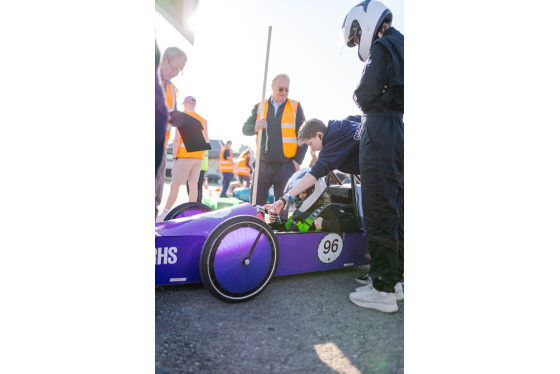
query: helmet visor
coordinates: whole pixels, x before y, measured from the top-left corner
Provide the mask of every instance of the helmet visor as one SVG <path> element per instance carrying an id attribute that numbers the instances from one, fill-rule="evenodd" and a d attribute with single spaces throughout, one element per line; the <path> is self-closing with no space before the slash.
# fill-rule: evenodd
<path id="1" fill-rule="evenodd" d="M 346 42 L 347 47 L 352 48 L 359 44 L 359 42 L 361 35 L 361 29 L 357 20 L 354 20 L 350 28 Z M 357 41 L 356 39 L 357 36 Z"/>
<path id="2" fill-rule="evenodd" d="M 357 44 L 354 43 L 354 38 L 356 35 L 353 37 L 348 36 L 351 35 L 345 33 L 344 29 L 343 28 L 339 34 L 339 54 L 342 55 L 350 55 L 355 53 L 355 49 L 354 48 Z"/>

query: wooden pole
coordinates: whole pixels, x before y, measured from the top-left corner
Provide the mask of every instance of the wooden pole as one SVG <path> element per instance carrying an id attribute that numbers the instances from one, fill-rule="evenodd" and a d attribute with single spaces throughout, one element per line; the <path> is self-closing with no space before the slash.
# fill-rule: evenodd
<path id="1" fill-rule="evenodd" d="M 255 167 L 253 181 L 253 190 L 251 202 L 254 206 L 256 203 L 256 201 L 259 171 L 260 159 L 261 146 L 262 138 L 262 129 L 258 130 L 258 135 L 257 148 L 255 154 L 256 161 L 255 162 Z M 265 68 L 263 84 L 262 97 L 261 104 L 257 116 L 257 120 L 264 118 L 264 109 L 268 67 L 271 36 L 272 26 L 269 26 Z"/>

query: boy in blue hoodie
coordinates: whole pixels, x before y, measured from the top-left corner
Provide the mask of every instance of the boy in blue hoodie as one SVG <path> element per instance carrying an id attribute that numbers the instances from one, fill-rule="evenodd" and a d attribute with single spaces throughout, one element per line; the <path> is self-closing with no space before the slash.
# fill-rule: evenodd
<path id="1" fill-rule="evenodd" d="M 321 120 L 313 118 L 303 123 L 298 133 L 298 144 L 307 144 L 311 150 L 320 151 L 319 155 L 317 160 L 309 172 L 289 191 L 272 205 L 271 210 L 278 213 L 286 204 L 288 200 L 292 200 L 300 193 L 305 191 L 316 183 L 318 179 L 327 175 L 333 170 L 337 170 L 349 174 L 360 174 L 359 169 L 359 141 L 360 116 L 350 116 L 342 120 L 330 120 L 327 127 Z"/>

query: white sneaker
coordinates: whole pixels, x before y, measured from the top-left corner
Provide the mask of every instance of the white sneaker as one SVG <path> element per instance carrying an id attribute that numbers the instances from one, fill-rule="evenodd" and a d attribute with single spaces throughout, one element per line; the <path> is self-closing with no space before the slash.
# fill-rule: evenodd
<path id="1" fill-rule="evenodd" d="M 398 282 L 395 286 L 395 291 L 396 301 L 400 301 L 404 299 L 404 295 L 402 285 L 402 283 Z M 374 287 L 370 284 L 365 286 L 359 287 L 354 290 L 357 292 L 361 292 L 370 290 Z"/>
<path id="2" fill-rule="evenodd" d="M 403 300 L 404 298 L 404 294 L 401 281 L 400 283 L 399 281 L 395 286 L 395 292 L 396 300 L 399 301 Z"/>
<path id="3" fill-rule="evenodd" d="M 160 222 L 164 221 L 165 218 L 169 212 L 163 211 L 162 213 L 158 215 L 155 222 Z"/>
<path id="4" fill-rule="evenodd" d="M 372 281 L 369 275 L 370 274 L 366 274 L 360 277 L 355 278 L 355 282 L 359 284 L 365 285 L 370 284 L 372 284 Z"/>
<path id="5" fill-rule="evenodd" d="M 350 301 L 357 305 L 362 307 L 376 310 L 387 313 L 392 313 L 398 311 L 398 307 L 396 301 L 396 297 L 394 293 L 382 293 L 378 291 L 373 287 L 369 290 L 358 292 L 354 292 L 349 295 Z"/>

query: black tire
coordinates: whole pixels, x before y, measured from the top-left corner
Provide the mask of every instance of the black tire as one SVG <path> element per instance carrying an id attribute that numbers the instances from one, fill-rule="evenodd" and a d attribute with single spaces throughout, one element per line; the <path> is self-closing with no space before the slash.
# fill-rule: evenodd
<path id="1" fill-rule="evenodd" d="M 212 295 L 221 300 L 231 303 L 245 301 L 255 297 L 265 289 L 273 277 L 278 266 L 279 256 L 279 248 L 277 239 L 270 226 L 260 219 L 252 216 L 244 215 L 230 218 L 219 225 L 211 232 L 204 244 L 200 259 L 200 272 L 204 285 Z"/>
<path id="2" fill-rule="evenodd" d="M 173 219 L 180 218 L 193 215 L 204 213 L 212 211 L 212 208 L 204 204 L 196 202 L 190 202 L 184 203 L 179 205 L 173 209 L 168 213 L 164 219 L 166 221 Z"/>

